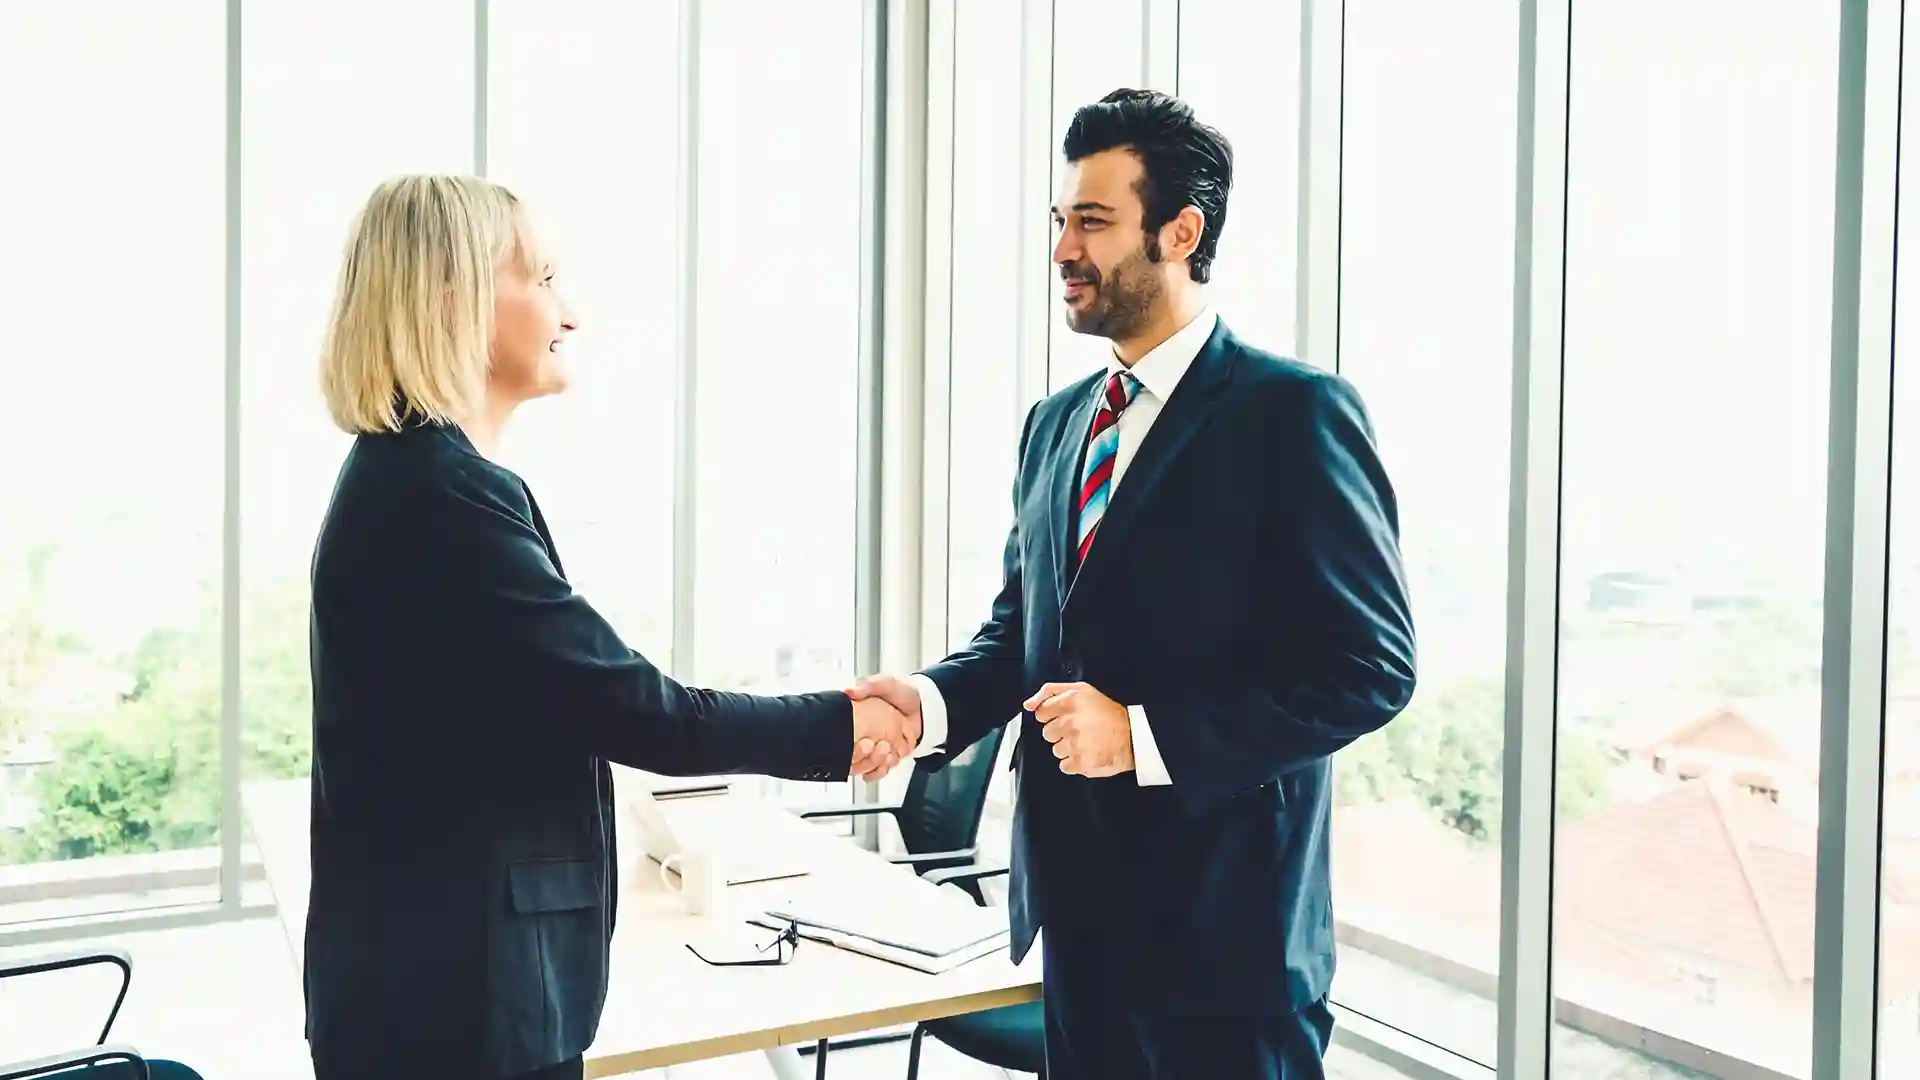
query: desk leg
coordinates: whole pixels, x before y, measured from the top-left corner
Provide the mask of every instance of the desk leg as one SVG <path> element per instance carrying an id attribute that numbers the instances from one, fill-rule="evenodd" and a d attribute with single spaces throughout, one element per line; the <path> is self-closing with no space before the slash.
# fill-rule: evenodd
<path id="1" fill-rule="evenodd" d="M 773 1073 L 777 1080 L 813 1080 L 814 1073 L 800 1053 L 795 1048 L 783 1046 L 770 1048 L 765 1051 Z"/>

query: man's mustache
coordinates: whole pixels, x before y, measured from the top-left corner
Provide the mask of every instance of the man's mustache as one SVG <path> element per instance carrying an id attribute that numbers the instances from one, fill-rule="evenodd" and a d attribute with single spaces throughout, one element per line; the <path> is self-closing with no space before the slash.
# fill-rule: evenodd
<path id="1" fill-rule="evenodd" d="M 1085 266 L 1078 264 L 1063 264 L 1061 268 L 1062 281 L 1071 280 L 1097 285 L 1100 279 L 1098 270 L 1091 266 Z"/>

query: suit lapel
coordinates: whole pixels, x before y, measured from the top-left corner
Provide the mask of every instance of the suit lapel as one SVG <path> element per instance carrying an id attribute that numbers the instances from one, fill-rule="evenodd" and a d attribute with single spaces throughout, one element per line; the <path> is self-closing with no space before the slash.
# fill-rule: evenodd
<path id="1" fill-rule="evenodd" d="M 1055 547 L 1054 568 L 1059 605 L 1064 609 L 1077 563 L 1075 536 L 1077 525 L 1077 502 L 1080 485 L 1080 470 L 1088 434 L 1098 405 L 1098 383 L 1083 394 L 1068 414 L 1063 435 L 1055 452 L 1049 481 L 1052 485 L 1049 528 Z"/>
<path id="2" fill-rule="evenodd" d="M 523 480 L 522 488 L 527 498 L 531 518 L 557 574 L 564 580 L 566 575 L 542 512 L 530 488 Z"/>
<path id="3" fill-rule="evenodd" d="M 1150 505 L 1170 469 L 1210 417 L 1218 392 L 1226 385 L 1231 366 L 1232 340 L 1223 323 L 1219 323 L 1140 444 L 1112 496 L 1084 564 L 1070 580 L 1062 604 L 1063 613 L 1074 595 L 1084 594 L 1114 561 L 1146 506 Z M 1066 559 L 1071 560 L 1074 552 L 1067 550 Z"/>

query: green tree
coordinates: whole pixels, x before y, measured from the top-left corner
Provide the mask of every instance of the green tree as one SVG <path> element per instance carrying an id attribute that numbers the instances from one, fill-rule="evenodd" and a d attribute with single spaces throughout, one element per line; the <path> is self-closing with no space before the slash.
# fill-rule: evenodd
<path id="1" fill-rule="evenodd" d="M 8 854 L 16 861 L 144 852 L 206 844 L 217 839 L 220 823 L 221 618 L 217 595 L 210 589 L 200 617 L 191 627 L 158 629 L 146 636 L 124 661 L 134 687 L 120 703 L 95 721 L 62 729 L 54 737 L 54 763 L 34 779 L 40 815 Z M 241 613 L 242 771 L 249 779 L 305 776 L 310 762 L 310 687 L 307 663 L 306 589 L 303 581 L 268 582 L 245 593 Z"/>
<path id="2" fill-rule="evenodd" d="M 1379 731 L 1364 737 L 1335 755 L 1336 803 L 1342 805 L 1412 796 L 1445 824 L 1478 841 L 1498 840 L 1501 824 L 1504 711 L 1503 685 L 1498 678 L 1460 680 L 1428 695 L 1419 695 L 1404 713 Z M 1612 753 L 1589 734 L 1564 730 L 1560 733 L 1557 787 L 1562 820 L 1577 820 L 1606 804 Z"/>
<path id="3" fill-rule="evenodd" d="M 55 738 L 56 765 L 36 779 L 40 814 L 17 842 L 13 857 L 19 861 L 84 858 L 99 855 L 146 852 L 208 843 L 217 833 L 217 821 L 196 820 L 177 805 L 192 786 L 191 770 L 182 766 L 193 758 L 180 743 L 160 737 L 149 725 L 125 725 L 117 722 L 66 729 Z"/>
<path id="4" fill-rule="evenodd" d="M 1751 606 L 1717 613 L 1695 631 L 1707 640 L 1708 689 L 1732 699 L 1757 698 L 1806 690 L 1819 685 L 1822 660 L 1822 611 L 1818 601 L 1800 604 L 1771 600 Z"/>
<path id="5" fill-rule="evenodd" d="M 0 757 L 24 734 L 29 720 L 34 718 L 38 693 L 47 678 L 63 659 L 83 652 L 83 645 L 72 635 L 58 631 L 50 617 L 48 594 L 49 570 L 58 550 L 51 544 L 40 544 L 28 549 L 18 560 L 0 560 Z"/>

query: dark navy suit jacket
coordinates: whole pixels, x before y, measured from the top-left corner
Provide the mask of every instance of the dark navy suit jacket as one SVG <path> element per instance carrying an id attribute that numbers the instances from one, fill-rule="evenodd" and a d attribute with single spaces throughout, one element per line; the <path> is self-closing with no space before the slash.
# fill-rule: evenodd
<path id="1" fill-rule="evenodd" d="M 762 773 L 809 781 L 846 777 L 852 751 L 851 705 L 842 692 L 770 698 L 684 688 L 636 653 L 569 587 L 539 508 L 520 478 L 480 456 L 457 428 L 418 423 L 399 433 L 360 436 L 343 465 L 313 556 L 311 644 L 313 685 L 312 876 L 306 943 L 307 1032 L 318 1076 L 514 1076 L 581 1055 L 595 1036 L 605 996 L 617 884 L 610 760 L 669 774 Z"/>
<path id="2" fill-rule="evenodd" d="M 946 700 L 949 755 L 1020 713 L 1010 907 L 1016 955 L 1024 955 L 1042 925 L 1100 942 L 1101 979 L 1135 1002 L 1180 1013 L 1290 1013 L 1328 993 L 1334 946 L 1329 877 L 1330 754 L 1387 722 L 1407 705 L 1415 684 L 1414 634 L 1398 545 L 1397 507 L 1358 394 L 1341 377 L 1246 346 L 1219 323 L 1168 400 L 1116 489 L 1084 565 L 1075 568 L 1074 545 L 1080 466 L 1103 372 L 1043 400 L 1030 411 L 1022 437 L 1003 589 L 970 645 L 925 671 Z M 1132 773 L 1097 780 L 1063 774 L 1023 700 L 1047 681 L 1085 681 L 1123 705 L 1143 705 L 1173 784 L 1141 787 Z"/>

